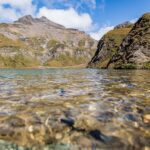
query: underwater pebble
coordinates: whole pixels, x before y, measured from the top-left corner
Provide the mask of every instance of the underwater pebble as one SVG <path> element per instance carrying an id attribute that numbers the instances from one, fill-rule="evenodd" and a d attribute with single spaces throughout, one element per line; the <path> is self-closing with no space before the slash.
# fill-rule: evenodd
<path id="1" fill-rule="evenodd" d="M 150 114 L 145 114 L 147 115 L 144 115 L 143 120 L 144 118 L 144 123 L 150 123 Z"/>

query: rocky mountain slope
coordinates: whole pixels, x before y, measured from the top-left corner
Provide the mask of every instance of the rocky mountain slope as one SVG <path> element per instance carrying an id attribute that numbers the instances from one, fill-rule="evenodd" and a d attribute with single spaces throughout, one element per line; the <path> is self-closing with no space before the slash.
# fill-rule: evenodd
<path id="1" fill-rule="evenodd" d="M 108 64 L 108 67 L 112 68 L 123 69 L 150 69 L 150 13 L 146 13 L 148 14 L 145 14 L 139 19 L 130 32 L 127 36 L 123 41 L 116 54 L 117 55 L 114 55 Z"/>
<path id="2" fill-rule="evenodd" d="M 105 68 L 126 69 L 149 69 L 150 67 L 150 13 L 147 13 L 140 18 L 135 25 L 130 24 L 126 22 L 126 23 L 119 25 L 113 30 L 107 33 L 99 42 L 97 50 L 94 56 L 88 66 L 90 67 L 99 68 Z"/>
<path id="3" fill-rule="evenodd" d="M 85 64 L 90 60 L 96 48 L 97 42 L 88 35 L 78 30 L 74 29 L 69 29 L 62 26 L 51 21 L 44 17 L 38 18 L 34 18 L 31 16 L 24 16 L 18 20 L 13 23 L 9 24 L 3 23 L 0 24 L 0 67 L 30 67 L 45 66 L 60 67 L 76 65 Z"/>
<path id="4" fill-rule="evenodd" d="M 117 26 L 112 30 L 110 31 L 102 37 L 103 38 L 99 41 L 98 45 L 97 50 L 94 56 L 90 62 L 88 66 L 90 67 L 97 68 L 106 68 L 108 63 L 112 57 L 117 51 L 118 48 L 122 41 L 129 32 L 131 29 L 133 25 L 133 24 L 125 22 L 126 23 L 121 24 Z"/>

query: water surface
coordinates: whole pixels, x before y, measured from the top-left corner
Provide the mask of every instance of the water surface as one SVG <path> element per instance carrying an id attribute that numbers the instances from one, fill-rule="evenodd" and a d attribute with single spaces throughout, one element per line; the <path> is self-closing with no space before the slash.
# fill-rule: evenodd
<path id="1" fill-rule="evenodd" d="M 138 70 L 133 71 L 129 70 L 122 70 L 118 71 L 114 70 L 78 69 L 46 69 L 40 70 L 36 69 L 26 70 L 2 69 L 0 71 L 0 139 L 3 140 L 0 144 L 3 149 L 18 149 L 20 145 L 25 148 L 46 149 L 82 149 L 86 148 L 93 149 L 102 149 L 107 150 L 111 149 L 118 150 L 123 149 L 127 150 L 134 149 L 146 150 L 150 148 L 150 126 L 148 116 L 150 113 L 150 71 Z"/>

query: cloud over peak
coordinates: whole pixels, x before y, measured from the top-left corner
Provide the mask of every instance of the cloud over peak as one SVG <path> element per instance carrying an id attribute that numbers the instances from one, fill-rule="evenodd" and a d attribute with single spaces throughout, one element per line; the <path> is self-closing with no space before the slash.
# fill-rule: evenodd
<path id="1" fill-rule="evenodd" d="M 83 13 L 79 14 L 74 8 L 64 9 L 49 9 L 45 7 L 44 7 L 39 10 L 38 17 L 44 16 L 48 18 L 50 20 L 57 23 L 62 25 L 68 28 L 75 28 L 83 30 L 88 30 L 88 28 L 92 26 L 92 19 L 88 13 Z"/>
<path id="2" fill-rule="evenodd" d="M 93 30 L 96 24 L 94 24 L 92 18 L 90 14 L 90 10 L 92 10 L 96 8 L 97 7 L 96 0 L 41 0 L 43 1 L 37 0 L 0 0 L 0 22 L 10 22 L 14 21 L 23 16 L 27 15 L 31 15 L 34 17 L 40 17 L 44 16 L 48 18 L 50 20 L 57 23 L 62 25 L 68 28 L 75 28 L 89 33 L 89 31 Z M 101 28 L 99 31 L 90 33 L 90 34 L 93 38 L 98 39 L 105 33 L 111 29 L 113 28 L 111 27 L 107 27 L 105 28 Z M 99 7 L 104 7 L 105 1 L 106 0 L 100 0 L 102 5 Z"/>
<path id="3" fill-rule="evenodd" d="M 0 21 L 8 22 L 9 21 L 13 21 L 17 19 L 22 16 L 30 14 L 34 16 L 36 11 L 36 4 L 35 6 L 32 2 L 32 0 L 0 0 L 0 14 L 3 14 L 0 17 Z"/>

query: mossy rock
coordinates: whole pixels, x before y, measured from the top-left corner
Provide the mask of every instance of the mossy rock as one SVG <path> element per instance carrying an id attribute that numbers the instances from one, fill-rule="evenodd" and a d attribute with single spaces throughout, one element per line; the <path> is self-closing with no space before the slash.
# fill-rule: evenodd
<path id="1" fill-rule="evenodd" d="M 119 46 L 124 38 L 125 38 L 128 33 L 130 32 L 131 28 L 121 28 L 119 29 L 115 29 L 110 31 L 104 36 L 104 40 L 106 41 L 110 40 L 108 41 L 113 41 L 117 47 L 118 46 Z"/>
<path id="2" fill-rule="evenodd" d="M 128 63 L 124 64 L 115 64 L 114 69 L 137 69 L 137 65 L 132 63 Z"/>
<path id="3" fill-rule="evenodd" d="M 144 62 L 143 69 L 150 69 L 150 61 L 145 63 Z"/>

